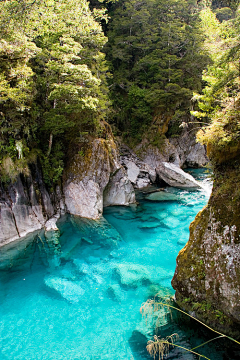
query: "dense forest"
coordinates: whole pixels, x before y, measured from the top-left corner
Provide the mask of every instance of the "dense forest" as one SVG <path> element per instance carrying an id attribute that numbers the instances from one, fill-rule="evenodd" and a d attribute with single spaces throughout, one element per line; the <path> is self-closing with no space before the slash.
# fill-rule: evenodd
<path id="1" fill-rule="evenodd" d="M 157 136 L 161 137 L 168 131 L 167 136 L 179 136 L 180 126 L 188 126 L 188 122 L 196 122 L 202 129 L 198 134 L 199 141 L 207 145 L 213 163 L 224 157 L 230 146 L 233 152 L 238 150 L 240 125 L 239 114 L 239 82 L 240 76 L 239 51 L 240 12 L 236 1 L 226 0 L 219 1 L 171 0 L 124 0 L 102 3 L 93 1 L 89 3 L 84 0 L 19 0 L 9 1 L 0 1 L 0 59 L 0 127 L 0 167 L 2 181 L 13 179 L 19 172 L 27 173 L 29 163 L 39 161 L 42 167 L 45 182 L 51 187 L 61 179 L 68 147 L 74 147 L 83 156 L 84 136 L 101 137 L 101 121 L 106 120 L 112 125 L 115 135 L 120 135 L 129 144 L 136 144 L 146 137 L 151 127 L 157 127 Z"/>

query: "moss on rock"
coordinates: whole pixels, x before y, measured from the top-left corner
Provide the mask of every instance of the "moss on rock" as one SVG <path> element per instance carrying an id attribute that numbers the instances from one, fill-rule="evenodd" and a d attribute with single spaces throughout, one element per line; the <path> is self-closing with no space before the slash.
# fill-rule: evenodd
<path id="1" fill-rule="evenodd" d="M 184 248 L 180 252 L 177 258 L 177 266 L 172 282 L 173 287 L 176 291 L 176 301 L 181 307 L 190 312 L 191 311 L 199 318 L 211 326 L 224 332 L 235 336 L 240 337 L 240 308 L 239 304 L 240 290 L 240 216 L 239 212 L 240 200 L 240 182 L 239 161 L 235 159 L 231 163 L 219 165 L 215 170 L 215 177 L 213 191 L 208 204 L 196 217 L 190 226 L 190 237 L 188 242 Z"/>

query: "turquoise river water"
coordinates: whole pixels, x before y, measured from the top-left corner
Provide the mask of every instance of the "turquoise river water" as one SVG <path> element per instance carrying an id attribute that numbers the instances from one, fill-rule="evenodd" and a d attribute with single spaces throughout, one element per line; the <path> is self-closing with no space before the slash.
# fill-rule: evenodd
<path id="1" fill-rule="evenodd" d="M 166 187 L 168 201 L 153 201 L 147 198 L 155 187 L 138 194 L 138 204 L 131 207 L 110 207 L 105 209 L 103 218 L 99 221 L 92 221 L 69 216 L 61 219 L 58 224 L 61 234 L 60 241 L 61 247 L 44 238 L 44 234 L 23 240 L 17 245 L 0 248 L 0 360 L 114 360 L 139 360 L 150 359 L 146 349 L 147 342 L 154 336 L 156 318 L 152 316 L 146 321 L 140 313 L 141 304 L 158 293 L 162 296 L 175 294 L 170 283 L 175 270 L 177 254 L 188 240 L 190 223 L 207 202 L 210 194 L 210 185 L 207 172 L 194 170 L 192 174 L 205 184 L 207 190 L 195 191 L 186 191 Z M 189 349 L 206 340 L 206 331 L 188 322 L 171 320 L 169 316 L 161 316 L 159 312 L 158 331 L 164 336 L 177 332 L 180 337 L 177 343 Z M 205 346 L 200 350 L 211 359 L 235 359 L 222 350 L 221 344 L 215 343 L 209 347 Z M 171 350 L 168 359 L 199 359 L 194 355 L 175 348 Z"/>

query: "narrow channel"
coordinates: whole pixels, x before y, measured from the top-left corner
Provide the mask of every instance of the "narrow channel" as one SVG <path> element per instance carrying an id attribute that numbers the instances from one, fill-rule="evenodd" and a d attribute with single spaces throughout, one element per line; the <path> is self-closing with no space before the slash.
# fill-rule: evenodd
<path id="1" fill-rule="evenodd" d="M 170 283 L 175 269 L 177 253 L 184 247 L 188 239 L 190 223 L 207 202 L 210 194 L 210 185 L 209 174 L 204 170 L 191 170 L 192 175 L 205 184 L 205 190 L 189 191 L 167 187 L 164 191 L 159 192 L 157 188 L 152 187 L 137 194 L 138 205 L 127 207 L 110 207 L 105 209 L 104 217 L 100 222 L 71 217 L 62 218 L 59 222 L 61 249 L 47 242 L 41 234 L 33 239 L 26 239 L 13 249 L 9 246 L 1 248 L 0 297 L 0 358 L 19 360 L 62 360 L 103 360 L 107 359 L 130 360 L 151 359 L 146 350 L 147 341 L 153 337 L 157 320 L 152 316 L 147 322 L 140 313 L 141 304 L 158 293 L 162 297 L 175 295 Z M 158 325 L 166 335 L 178 331 L 181 345 L 189 348 L 194 347 L 190 337 L 201 337 L 189 324 L 189 333 L 178 324 L 168 323 L 168 317 L 162 317 Z M 169 353 L 169 359 L 195 359 L 194 355 L 176 349 Z M 223 359 L 221 351 L 212 346 L 212 359 Z M 193 344 L 204 342 L 204 339 L 198 338 Z"/>

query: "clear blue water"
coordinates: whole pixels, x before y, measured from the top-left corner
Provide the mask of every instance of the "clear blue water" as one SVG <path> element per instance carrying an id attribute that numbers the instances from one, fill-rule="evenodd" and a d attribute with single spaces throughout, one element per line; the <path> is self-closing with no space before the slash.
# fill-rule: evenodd
<path id="1" fill-rule="evenodd" d="M 207 203 L 210 193 L 207 179 L 208 175 L 202 171 L 194 171 L 195 176 L 206 184 L 206 190 L 189 192 L 170 188 L 165 190 L 178 196 L 175 201 L 150 201 L 146 199 L 147 193 L 138 193 L 138 206 L 126 207 L 111 207 L 105 209 L 104 218 L 99 221 L 92 221 L 75 217 L 64 217 L 59 222 L 61 248 L 45 238 L 43 233 L 20 242 L 17 247 L 7 246 L 0 249 L 0 360 L 66 360 L 92 360 L 116 359 L 123 360 L 141 360 L 149 358 L 146 352 L 146 343 L 154 334 L 154 318 L 149 319 L 147 325 L 140 313 L 141 304 L 158 292 L 163 295 L 174 295 L 171 282 L 175 267 L 177 254 L 188 240 L 190 223 L 198 212 Z M 159 325 L 168 335 L 177 329 L 180 336 L 180 343 L 187 347 L 192 347 L 191 338 L 196 338 L 195 342 L 202 341 L 201 337 L 191 326 L 183 328 L 170 323 L 163 317 Z M 174 350 L 169 354 L 169 359 L 196 359 L 191 355 Z M 211 347 L 212 359 L 224 359 L 220 350 Z"/>

